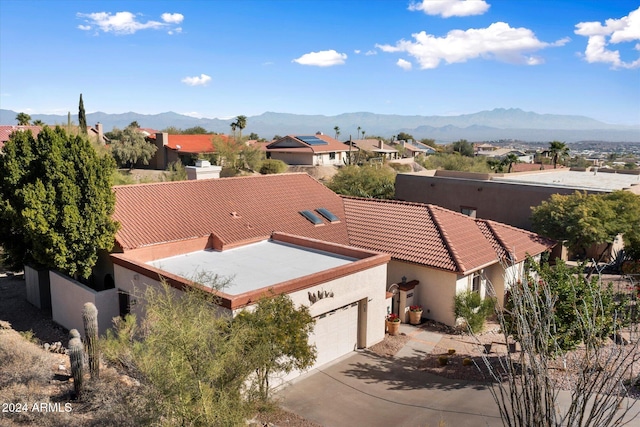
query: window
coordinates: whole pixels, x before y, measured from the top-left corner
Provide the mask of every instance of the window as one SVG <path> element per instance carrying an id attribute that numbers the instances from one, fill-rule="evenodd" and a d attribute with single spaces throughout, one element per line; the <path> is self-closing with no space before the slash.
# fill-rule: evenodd
<path id="1" fill-rule="evenodd" d="M 474 273 L 472 280 L 472 291 L 478 293 L 482 292 L 481 291 L 481 286 L 482 282 L 481 273 L 477 272 L 479 273 Z"/>
<path id="2" fill-rule="evenodd" d="M 320 208 L 316 209 L 316 211 L 325 218 L 331 222 L 339 222 L 340 220 L 337 216 L 327 209 L 325 208 Z"/>
<path id="3" fill-rule="evenodd" d="M 304 210 L 299 212 L 302 215 L 308 220 L 315 225 L 322 225 L 323 221 L 317 216 L 312 212 L 309 210 Z"/>
<path id="4" fill-rule="evenodd" d="M 119 304 L 119 312 L 120 316 L 124 318 L 127 314 L 130 314 L 131 301 L 130 300 L 130 295 L 124 291 L 120 290 L 118 290 Z"/>
<path id="5" fill-rule="evenodd" d="M 330 152 L 329 155 L 329 159 L 331 160 L 335 160 L 336 156 L 336 153 L 334 152 Z"/>
<path id="6" fill-rule="evenodd" d="M 463 214 L 469 216 L 473 218 L 476 218 L 476 208 L 474 207 L 469 207 L 461 206 L 460 211 Z"/>

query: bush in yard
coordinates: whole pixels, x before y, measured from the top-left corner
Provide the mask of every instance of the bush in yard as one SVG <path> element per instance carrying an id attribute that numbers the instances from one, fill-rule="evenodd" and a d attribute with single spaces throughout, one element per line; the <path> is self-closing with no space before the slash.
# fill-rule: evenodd
<path id="1" fill-rule="evenodd" d="M 264 175 L 267 174 L 277 174 L 285 172 L 287 169 L 287 164 L 281 160 L 273 159 L 267 159 L 262 162 L 260 169 L 260 173 Z"/>
<path id="2" fill-rule="evenodd" d="M 476 333 L 481 331 L 485 321 L 488 316 L 493 313 L 495 304 L 495 299 L 491 298 L 482 299 L 479 293 L 469 290 L 457 294 L 454 298 L 454 312 L 455 316 L 464 318 L 468 326 L 472 333 Z"/>

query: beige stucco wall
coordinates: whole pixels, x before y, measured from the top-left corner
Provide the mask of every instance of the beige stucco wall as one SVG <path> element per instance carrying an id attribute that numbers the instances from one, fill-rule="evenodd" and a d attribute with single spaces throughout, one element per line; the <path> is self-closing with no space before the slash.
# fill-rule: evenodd
<path id="1" fill-rule="evenodd" d="M 116 288 L 98 292 L 70 278 L 52 270 L 49 274 L 51 287 L 52 316 L 54 321 L 67 329 L 77 329 L 83 337 L 84 335 L 84 328 L 82 318 L 82 310 L 85 303 L 92 302 L 98 310 L 99 335 L 104 334 L 108 328 L 112 327 L 112 319 L 119 315 L 118 297 Z"/>
<path id="2" fill-rule="evenodd" d="M 455 325 L 455 317 L 453 313 L 453 300 L 458 288 L 464 286 L 456 274 L 429 268 L 414 264 L 393 260 L 389 264 L 388 271 L 387 286 L 392 284 L 401 282 L 403 276 L 407 278 L 407 281 L 417 280 L 421 283 L 414 289 L 414 301 L 423 306 L 423 317 L 450 325 Z"/>

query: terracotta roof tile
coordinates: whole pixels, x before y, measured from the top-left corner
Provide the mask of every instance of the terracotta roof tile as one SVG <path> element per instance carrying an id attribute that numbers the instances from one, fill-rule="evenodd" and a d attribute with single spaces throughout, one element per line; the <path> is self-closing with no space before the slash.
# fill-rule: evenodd
<path id="1" fill-rule="evenodd" d="M 36 126 L 4 125 L 0 125 L 0 148 L 1 150 L 5 143 L 10 139 L 10 135 L 15 131 L 21 131 L 30 130 L 35 138 L 37 137 L 42 128 L 41 126 Z"/>
<path id="2" fill-rule="evenodd" d="M 516 228 L 505 224 L 489 220 L 476 219 L 479 229 L 491 243 L 500 259 L 506 259 L 508 254 L 512 256 L 516 262 L 523 261 L 527 255 L 535 256 L 555 246 L 556 242 L 525 230 Z"/>
<path id="3" fill-rule="evenodd" d="M 348 244 L 345 216 L 341 198 L 315 179 L 306 174 L 280 174 L 276 175 L 131 185 L 114 187 L 116 199 L 114 218 L 122 224 L 116 235 L 117 242 L 126 250 L 161 243 L 214 235 L 227 245 L 259 238 L 268 238 L 274 230 L 341 244 Z M 321 217 L 324 225 L 314 226 L 298 212 L 302 210 L 314 210 L 321 207 L 327 208 L 342 220 L 333 224 Z"/>
<path id="4" fill-rule="evenodd" d="M 304 152 L 322 153 L 329 152 L 342 152 L 349 151 L 349 147 L 343 143 L 335 139 L 323 134 L 317 134 L 313 136 L 326 142 L 328 144 L 318 145 L 311 145 L 297 138 L 297 135 L 288 135 L 278 140 L 272 142 L 266 147 L 268 151 Z M 286 139 L 292 139 L 301 145 L 297 147 L 287 147 L 283 148 L 277 147 L 278 143 L 282 142 Z M 303 135 L 298 135 L 302 137 Z"/>
<path id="5" fill-rule="evenodd" d="M 523 260 L 527 254 L 536 255 L 552 247 L 554 243 L 533 233 L 493 221 L 480 220 L 434 205 L 397 201 L 343 197 L 349 234 L 350 244 L 368 249 L 389 253 L 395 259 L 416 263 L 439 269 L 465 274 L 496 262 L 507 254 L 507 249 L 514 253 L 518 262 Z"/>
<path id="6" fill-rule="evenodd" d="M 213 138 L 216 137 L 226 140 L 229 138 L 225 135 L 211 135 L 207 134 L 185 135 L 183 134 L 177 135 L 168 135 L 168 147 L 177 151 L 187 153 L 206 153 L 215 152 L 215 149 L 213 145 Z"/>

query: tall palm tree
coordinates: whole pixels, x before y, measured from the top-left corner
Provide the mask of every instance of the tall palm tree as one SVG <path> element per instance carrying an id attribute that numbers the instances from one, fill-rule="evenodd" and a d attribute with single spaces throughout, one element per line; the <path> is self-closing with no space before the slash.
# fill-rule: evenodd
<path id="1" fill-rule="evenodd" d="M 360 134 L 361 127 L 359 125 L 357 128 L 357 137 L 359 140 Z"/>
<path id="2" fill-rule="evenodd" d="M 338 138 L 340 134 L 340 130 L 339 126 L 336 126 L 333 128 L 335 132 L 335 139 L 339 139 Z"/>
<path id="3" fill-rule="evenodd" d="M 16 119 L 18 123 L 18 125 L 25 126 L 29 125 L 31 120 L 31 116 L 30 115 L 23 112 L 21 112 L 17 114 Z"/>
<path id="4" fill-rule="evenodd" d="M 364 130 L 360 131 L 362 132 L 362 139 L 364 139 L 365 135 L 365 131 Z"/>
<path id="5" fill-rule="evenodd" d="M 569 147 L 565 143 L 558 141 L 552 141 L 549 145 L 549 151 L 552 155 L 552 161 L 555 169 L 557 166 L 558 161 L 568 156 L 569 152 Z"/>
<path id="6" fill-rule="evenodd" d="M 236 136 L 237 123 L 236 122 L 232 122 L 230 125 L 233 134 L 234 140 Z"/>
<path id="7" fill-rule="evenodd" d="M 35 126 L 44 126 L 45 124 L 42 120 L 38 119 L 36 120 L 35 120 L 31 123 Z"/>
<path id="8" fill-rule="evenodd" d="M 239 129 L 239 139 L 241 142 L 242 138 L 242 130 L 246 127 L 247 121 L 247 117 L 243 115 L 238 115 L 240 116 L 237 116 L 235 124 L 237 126 L 235 127 Z"/>

